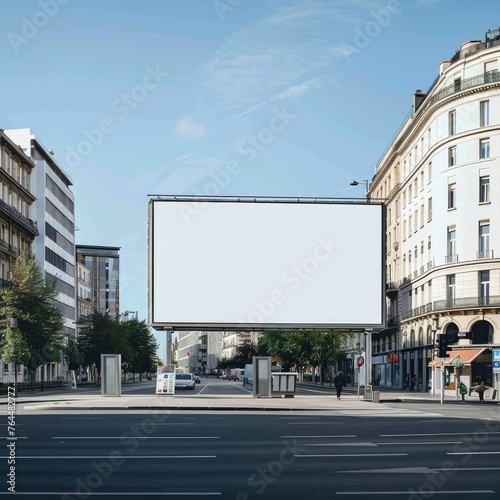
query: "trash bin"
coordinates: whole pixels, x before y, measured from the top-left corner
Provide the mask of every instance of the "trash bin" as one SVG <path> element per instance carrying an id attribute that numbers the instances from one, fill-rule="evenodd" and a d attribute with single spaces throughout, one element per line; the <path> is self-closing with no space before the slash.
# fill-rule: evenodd
<path id="1" fill-rule="evenodd" d="M 373 391 L 372 396 L 372 402 L 375 403 L 380 403 L 380 392 L 378 391 Z"/>
<path id="2" fill-rule="evenodd" d="M 373 396 L 372 395 L 373 391 L 372 390 L 372 385 L 367 385 L 365 386 L 364 395 L 364 399 L 367 400 L 372 400 Z"/>

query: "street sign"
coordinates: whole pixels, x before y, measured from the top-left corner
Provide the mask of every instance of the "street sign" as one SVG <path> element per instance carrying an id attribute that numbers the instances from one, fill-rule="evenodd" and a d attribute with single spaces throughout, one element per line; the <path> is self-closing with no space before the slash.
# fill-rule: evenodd
<path id="1" fill-rule="evenodd" d="M 457 335 L 458 339 L 472 339 L 472 332 L 467 332 L 467 331 L 465 332 L 458 332 Z"/>
<path id="2" fill-rule="evenodd" d="M 497 360 L 492 362 L 493 373 L 500 373 L 500 360 Z"/>
<path id="3" fill-rule="evenodd" d="M 493 361 L 500 361 L 500 350 L 493 350 L 492 353 L 492 357 Z"/>

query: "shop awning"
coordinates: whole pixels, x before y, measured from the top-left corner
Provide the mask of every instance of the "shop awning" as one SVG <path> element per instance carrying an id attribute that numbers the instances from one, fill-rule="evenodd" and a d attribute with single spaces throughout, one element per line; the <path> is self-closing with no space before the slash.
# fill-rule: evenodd
<path id="1" fill-rule="evenodd" d="M 453 366 L 459 363 L 468 366 L 478 358 L 481 354 L 487 350 L 486 348 L 481 348 L 477 349 L 460 349 L 449 351 L 450 357 L 445 359 L 444 366 Z M 437 357 L 430 362 L 428 366 L 430 367 L 441 366 L 441 358 Z"/>

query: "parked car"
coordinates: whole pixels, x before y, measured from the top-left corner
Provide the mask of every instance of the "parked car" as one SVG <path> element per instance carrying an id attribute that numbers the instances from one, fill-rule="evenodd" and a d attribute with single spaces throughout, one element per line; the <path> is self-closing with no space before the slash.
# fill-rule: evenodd
<path id="1" fill-rule="evenodd" d="M 201 380 L 199 376 L 195 374 L 193 374 L 194 379 L 196 384 L 200 384 L 201 382 Z"/>
<path id="2" fill-rule="evenodd" d="M 193 374 L 189 373 L 176 373 L 175 376 L 175 389 L 187 389 L 194 390 L 195 388 L 195 380 Z"/>
<path id="3" fill-rule="evenodd" d="M 235 381 L 239 381 L 239 377 L 237 374 L 233 373 L 230 373 L 222 375 L 224 376 L 221 378 L 224 380 L 232 381 L 231 380 Z"/>

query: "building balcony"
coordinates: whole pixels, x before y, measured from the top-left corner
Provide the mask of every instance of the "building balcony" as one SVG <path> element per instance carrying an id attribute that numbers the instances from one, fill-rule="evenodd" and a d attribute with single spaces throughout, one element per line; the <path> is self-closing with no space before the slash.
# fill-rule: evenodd
<path id="1" fill-rule="evenodd" d="M 386 297 L 392 300 L 396 299 L 399 289 L 397 282 L 388 282 L 386 285 Z"/>
<path id="2" fill-rule="evenodd" d="M 487 250 L 483 251 L 479 251 L 477 252 L 476 257 L 478 260 L 483 259 L 490 259 L 494 258 L 494 255 L 493 250 Z"/>
<path id="3" fill-rule="evenodd" d="M 0 199 L 0 212 L 5 214 L 16 221 L 19 224 L 33 237 L 38 236 L 39 232 L 34 222 L 21 214 L 18 210 L 13 207 L 9 205 L 4 201 Z"/>
<path id="4" fill-rule="evenodd" d="M 458 261 L 458 254 L 450 254 L 452 255 L 447 255 L 444 260 L 445 262 L 445 264 L 457 263 Z"/>
<path id="5" fill-rule="evenodd" d="M 476 297 L 471 297 L 448 299 L 436 301 L 414 308 L 408 311 L 403 312 L 400 317 L 402 321 L 435 312 L 440 312 L 458 310 L 474 309 L 495 308 L 500 307 L 500 296 Z"/>

